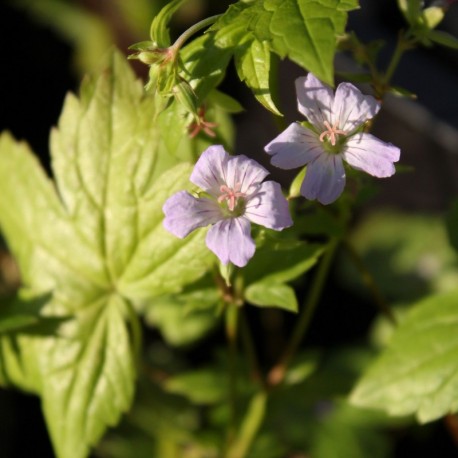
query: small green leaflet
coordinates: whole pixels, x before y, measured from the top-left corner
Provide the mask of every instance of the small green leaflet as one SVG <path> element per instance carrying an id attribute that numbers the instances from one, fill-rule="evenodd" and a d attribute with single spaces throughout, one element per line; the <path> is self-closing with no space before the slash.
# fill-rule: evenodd
<path id="1" fill-rule="evenodd" d="M 58 126 L 51 134 L 51 154 L 55 183 L 48 179 L 26 144 L 17 142 L 8 134 L 0 135 L 0 227 L 11 250 L 18 260 L 24 284 L 37 296 L 52 292 L 52 297 L 43 307 L 43 315 L 66 319 L 59 328 L 58 335 L 17 333 L 0 338 L 0 383 L 15 385 L 40 395 L 56 454 L 60 458 L 85 457 L 107 428 L 117 423 L 121 414 L 130 407 L 134 391 L 135 368 L 138 346 L 138 319 L 135 308 L 157 296 L 175 293 L 204 274 L 212 262 L 211 254 L 204 247 L 202 230 L 182 241 L 166 232 L 162 226 L 164 201 L 176 191 L 190 188 L 191 165 L 179 162 L 193 157 L 195 147 L 186 134 L 185 120 L 173 105 L 165 110 L 162 99 L 144 96 L 141 82 L 136 80 L 124 57 L 114 51 L 109 57 L 100 73 L 83 84 L 80 98 L 68 95 Z M 173 139 L 163 136 L 172 129 L 178 133 Z"/>
<path id="2" fill-rule="evenodd" d="M 298 304 L 294 290 L 291 286 L 281 283 L 257 282 L 247 287 L 244 295 L 246 300 L 252 304 L 262 307 L 275 307 L 292 312 L 297 312 L 298 308 Z"/>
<path id="3" fill-rule="evenodd" d="M 350 401 L 357 406 L 381 409 L 392 415 L 400 416 L 414 414 L 421 423 L 429 422 L 458 411 L 458 290 L 451 293 L 432 296 L 418 303 L 395 331 L 388 346 L 369 368 L 357 385 L 351 395 Z"/>
<path id="4" fill-rule="evenodd" d="M 154 18 L 151 24 L 150 33 L 151 40 L 159 47 L 163 48 L 167 47 L 171 45 L 170 32 L 169 34 L 168 24 L 173 14 L 178 10 L 185 0 L 173 0 L 163 7 L 159 12 Z"/>
<path id="5" fill-rule="evenodd" d="M 272 99 L 270 92 L 269 76 L 270 74 L 270 50 L 267 42 L 261 42 L 253 39 L 247 46 L 242 46 L 240 50 L 235 53 L 235 64 L 240 79 L 245 82 L 252 91 L 257 100 L 266 108 L 276 115 L 282 116 Z"/>
<path id="6" fill-rule="evenodd" d="M 231 6 L 212 28 L 216 32 L 216 41 L 219 46 L 237 48 L 251 42 L 257 42 L 257 47 L 266 46 L 273 52 L 283 58 L 288 57 L 305 69 L 312 72 L 324 82 L 333 85 L 333 61 L 336 48 L 336 37 L 344 32 L 347 18 L 347 11 L 357 8 L 358 4 L 357 0 L 256 0 L 249 2 L 239 2 Z M 244 71 L 239 69 L 246 77 L 248 86 L 255 77 L 252 73 L 248 78 L 246 67 Z M 264 76 L 268 71 L 268 64 L 263 70 Z"/>
<path id="7" fill-rule="evenodd" d="M 244 283 L 247 285 L 244 292 L 245 299 L 252 304 L 262 307 L 277 307 L 292 312 L 297 312 L 298 305 L 294 289 L 286 283 L 300 276 L 314 266 L 323 252 L 323 246 L 316 244 L 310 244 L 295 240 L 284 240 L 266 239 L 263 244 L 256 252 L 253 258 L 243 271 Z"/>

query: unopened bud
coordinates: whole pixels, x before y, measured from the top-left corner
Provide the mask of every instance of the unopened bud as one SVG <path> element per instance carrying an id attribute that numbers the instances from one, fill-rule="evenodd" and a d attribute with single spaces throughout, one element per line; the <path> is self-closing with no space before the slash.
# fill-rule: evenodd
<path id="1" fill-rule="evenodd" d="M 423 16 L 426 26 L 430 29 L 434 29 L 443 19 L 445 15 L 445 11 L 443 7 L 435 6 L 430 6 L 423 11 Z"/>
<path id="2" fill-rule="evenodd" d="M 188 82 L 184 80 L 182 80 L 173 88 L 173 92 L 176 98 L 188 111 L 192 113 L 197 117 L 198 115 L 198 108 L 197 97 L 194 91 Z"/>

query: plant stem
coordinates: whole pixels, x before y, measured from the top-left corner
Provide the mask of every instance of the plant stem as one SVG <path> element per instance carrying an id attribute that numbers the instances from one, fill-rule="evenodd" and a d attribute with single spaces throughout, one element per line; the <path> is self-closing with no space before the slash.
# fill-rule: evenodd
<path id="1" fill-rule="evenodd" d="M 261 384 L 263 387 L 263 379 L 259 364 L 256 353 L 256 351 L 252 336 L 249 327 L 246 316 L 246 314 L 242 312 L 240 318 L 240 328 L 241 338 L 245 348 L 250 367 L 250 378 L 257 383 Z"/>
<path id="2" fill-rule="evenodd" d="M 241 425 L 239 434 L 237 438 L 228 450 L 227 458 L 244 458 L 248 452 L 260 428 L 265 417 L 267 399 L 267 395 L 263 390 L 255 395 L 253 397 L 248 407 L 247 412 Z"/>
<path id="3" fill-rule="evenodd" d="M 215 15 L 202 20 L 192 26 L 182 33 L 175 41 L 171 47 L 176 53 L 180 49 L 187 40 L 194 34 L 204 28 L 214 23 L 218 18 L 222 16 L 220 13 L 219 15 Z"/>
<path id="4" fill-rule="evenodd" d="M 336 249 L 339 243 L 339 238 L 333 238 L 329 243 L 327 250 L 322 259 L 310 290 L 300 317 L 294 330 L 288 345 L 279 361 L 270 371 L 267 378 L 268 384 L 271 387 L 279 384 L 283 381 L 287 367 L 291 360 L 308 329 L 315 310 L 320 298 Z"/>
<path id="5" fill-rule="evenodd" d="M 344 241 L 344 246 L 356 268 L 357 268 L 361 276 L 363 282 L 372 295 L 374 301 L 380 310 L 388 319 L 393 325 L 397 324 L 396 318 L 388 304 L 384 299 L 382 294 L 374 278 L 364 263 L 362 259 L 353 247 L 348 241 Z"/>
<path id="6" fill-rule="evenodd" d="M 232 303 L 228 303 L 226 311 L 226 334 L 228 346 L 228 360 L 229 382 L 228 400 L 230 409 L 230 418 L 227 437 L 228 445 L 232 442 L 236 429 L 236 422 L 237 412 L 236 408 L 237 396 L 237 391 L 236 387 L 237 381 L 237 336 L 238 314 L 238 307 Z"/>
<path id="7" fill-rule="evenodd" d="M 383 78 L 384 85 L 388 86 L 404 52 L 412 48 L 413 44 L 409 39 L 407 39 L 403 32 L 399 33 L 397 44 L 387 69 Z"/>

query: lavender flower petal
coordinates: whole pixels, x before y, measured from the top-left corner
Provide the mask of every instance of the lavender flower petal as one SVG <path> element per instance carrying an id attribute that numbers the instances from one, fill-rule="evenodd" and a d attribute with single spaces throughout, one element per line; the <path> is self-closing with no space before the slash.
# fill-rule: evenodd
<path id="1" fill-rule="evenodd" d="M 205 150 L 197 161 L 190 177 L 190 181 L 211 195 L 217 197 L 220 192 L 220 186 L 227 183 L 226 182 L 227 163 L 230 157 L 221 145 L 212 145 Z"/>
<path id="2" fill-rule="evenodd" d="M 269 181 L 261 184 L 257 193 L 251 196 L 250 200 L 246 203 L 245 215 L 251 222 L 276 230 L 281 230 L 294 224 L 289 213 L 288 203 L 282 193 L 281 187 L 277 182 Z"/>
<path id="3" fill-rule="evenodd" d="M 265 147 L 265 151 L 272 156 L 271 163 L 275 166 L 282 169 L 293 169 L 304 165 L 317 158 L 323 151 L 321 143 L 314 132 L 301 126 L 297 123 L 293 123 L 284 131 L 280 134 Z"/>
<path id="4" fill-rule="evenodd" d="M 323 204 L 327 205 L 335 201 L 342 194 L 345 184 L 345 172 L 343 166 L 341 155 L 323 154 L 308 165 L 306 175 L 301 187 L 301 194 L 308 199 L 312 200 L 316 199 Z"/>
<path id="5" fill-rule="evenodd" d="M 348 134 L 352 133 L 353 131 L 367 120 L 372 118 L 376 115 L 380 108 L 380 104 L 371 96 L 362 94 L 355 86 L 350 83 L 341 83 L 337 88 L 335 95 L 334 102 L 332 106 L 332 125 L 336 125 Z"/>
<path id="6" fill-rule="evenodd" d="M 198 227 L 204 227 L 208 225 L 213 224 L 222 218 L 221 212 L 220 208 L 216 202 L 207 198 L 196 198 L 185 191 L 180 191 L 169 198 L 164 204 L 163 209 L 165 216 L 163 223 L 164 228 L 179 238 L 183 238 Z"/>
<path id="7" fill-rule="evenodd" d="M 221 220 L 209 229 L 206 239 L 207 248 L 214 252 L 223 264 L 231 263 L 239 267 L 245 266 L 255 253 L 255 244 L 250 234 L 251 230 L 250 222 L 245 217 L 240 217 Z"/>
<path id="8" fill-rule="evenodd" d="M 239 183 L 241 193 L 250 194 L 256 190 L 260 183 L 269 173 L 265 168 L 255 161 L 243 155 L 230 157 L 228 161 L 226 178 L 227 178 L 226 184 L 231 188 L 235 188 Z"/>
<path id="9" fill-rule="evenodd" d="M 334 97 L 332 89 L 328 86 L 324 84 L 311 73 L 304 77 L 297 78 L 295 82 L 298 101 L 298 109 L 319 131 L 323 131 L 325 128 L 325 121 L 331 122 L 331 113 Z"/>
<path id="10" fill-rule="evenodd" d="M 382 141 L 370 134 L 364 133 L 359 133 L 348 139 L 343 153 L 343 157 L 349 165 L 358 170 L 362 170 L 371 175 L 379 178 L 390 177 L 395 173 L 395 168 L 392 162 L 397 162 L 400 157 L 400 149 L 393 145 Z"/>

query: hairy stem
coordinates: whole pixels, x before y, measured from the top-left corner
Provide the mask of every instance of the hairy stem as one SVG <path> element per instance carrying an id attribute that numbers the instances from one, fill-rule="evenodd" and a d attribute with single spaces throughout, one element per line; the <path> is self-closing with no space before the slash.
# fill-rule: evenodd
<path id="1" fill-rule="evenodd" d="M 181 34 L 175 41 L 172 46 L 172 47 L 176 53 L 189 38 L 197 32 L 206 27 L 214 23 L 218 18 L 222 16 L 220 13 L 219 15 L 215 15 L 202 20 L 192 26 Z"/>

